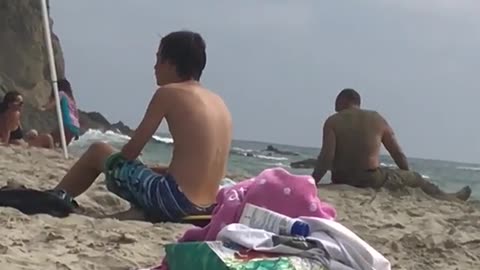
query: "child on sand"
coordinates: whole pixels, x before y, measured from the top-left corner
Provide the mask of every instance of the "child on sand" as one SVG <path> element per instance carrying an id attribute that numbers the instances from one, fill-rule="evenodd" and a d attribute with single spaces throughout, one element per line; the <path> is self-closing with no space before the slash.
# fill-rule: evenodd
<path id="1" fill-rule="evenodd" d="M 59 94 L 61 109 L 62 117 L 64 125 L 64 129 L 66 142 L 67 146 L 74 138 L 78 139 L 80 130 L 79 115 L 76 103 L 73 95 L 71 86 L 68 80 L 62 79 L 58 81 Z M 41 110 L 49 110 L 55 108 L 55 104 L 54 93 L 52 89 L 49 101 Z M 60 132 L 58 128 L 51 133 L 55 144 L 60 144 Z"/>

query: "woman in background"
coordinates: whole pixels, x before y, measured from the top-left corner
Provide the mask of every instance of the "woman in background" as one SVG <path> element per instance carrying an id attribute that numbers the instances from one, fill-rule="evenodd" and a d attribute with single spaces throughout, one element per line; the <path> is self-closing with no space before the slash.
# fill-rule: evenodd
<path id="1" fill-rule="evenodd" d="M 6 93 L 0 106 L 0 138 L 2 143 L 7 145 L 11 144 L 15 144 L 19 145 L 24 143 L 23 138 L 23 132 L 20 125 L 21 108 L 23 107 L 23 98 L 19 92 L 11 91 Z"/>
<path id="2" fill-rule="evenodd" d="M 22 95 L 16 91 L 11 91 L 6 93 L 0 105 L 0 142 L 5 145 L 22 145 L 26 146 L 28 145 L 36 147 L 49 148 L 53 148 L 53 138 L 48 134 L 38 134 L 38 132 L 27 132 L 28 136 L 25 137 L 21 125 L 21 110 L 24 103 Z"/>
<path id="3" fill-rule="evenodd" d="M 66 144 L 69 145 L 73 138 L 78 139 L 80 131 L 79 115 L 75 100 L 73 94 L 71 86 L 68 80 L 64 79 L 58 80 L 58 86 L 62 118 L 64 125 L 64 130 L 65 134 Z M 49 110 L 55 108 L 55 102 L 54 93 L 52 89 L 49 101 L 42 109 L 45 110 Z M 61 141 L 59 128 L 56 128 L 51 134 L 53 138 L 55 144 L 60 144 Z"/>

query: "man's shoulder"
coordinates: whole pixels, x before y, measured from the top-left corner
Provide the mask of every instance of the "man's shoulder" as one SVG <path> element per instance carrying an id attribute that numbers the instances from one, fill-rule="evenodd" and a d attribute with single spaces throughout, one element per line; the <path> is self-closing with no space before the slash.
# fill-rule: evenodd
<path id="1" fill-rule="evenodd" d="M 383 119 L 383 118 L 380 113 L 374 110 L 358 109 L 354 110 L 347 110 L 338 112 L 331 115 L 327 118 L 326 122 L 333 123 L 344 121 L 345 118 L 350 119 L 354 115 L 360 116 L 365 119 L 365 118 L 380 119 L 378 120 Z"/>
<path id="2" fill-rule="evenodd" d="M 379 114 L 378 111 L 370 109 L 361 109 L 359 110 L 365 113 L 374 114 Z"/>
<path id="3" fill-rule="evenodd" d="M 326 119 L 324 123 L 324 127 L 330 126 L 332 127 L 337 122 L 338 122 L 341 117 L 341 116 L 338 112 L 336 113 L 335 113 L 331 115 Z"/>
<path id="4" fill-rule="evenodd" d="M 379 120 L 383 120 L 384 119 L 383 117 L 378 111 L 374 110 L 364 110 L 364 113 L 368 114 L 371 117 Z"/>

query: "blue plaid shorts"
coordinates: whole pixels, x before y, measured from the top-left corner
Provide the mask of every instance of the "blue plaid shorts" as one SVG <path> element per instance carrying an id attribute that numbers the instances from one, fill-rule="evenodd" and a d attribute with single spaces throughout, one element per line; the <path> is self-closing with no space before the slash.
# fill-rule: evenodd
<path id="1" fill-rule="evenodd" d="M 155 172 L 138 160 L 128 161 L 122 158 L 118 152 L 110 156 L 105 163 L 105 178 L 107 189 L 122 198 L 126 200 L 136 207 L 144 211 L 147 219 L 151 221 L 160 222 L 178 222 L 182 221 L 184 217 L 195 215 L 209 215 L 213 210 L 214 206 L 206 207 L 201 207 L 194 204 L 186 197 L 178 186 L 173 176 L 169 174 L 162 175 Z"/>

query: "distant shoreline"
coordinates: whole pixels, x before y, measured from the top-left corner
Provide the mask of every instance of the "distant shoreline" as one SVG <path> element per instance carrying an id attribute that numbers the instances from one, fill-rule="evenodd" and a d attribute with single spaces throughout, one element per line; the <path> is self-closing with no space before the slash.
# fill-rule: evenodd
<path id="1" fill-rule="evenodd" d="M 245 139 L 233 139 L 233 141 L 244 143 L 253 143 L 271 145 L 281 148 L 284 147 L 293 147 L 302 149 L 307 150 L 314 150 L 320 153 L 320 147 L 316 146 L 307 146 L 287 144 L 286 143 L 268 142 L 255 140 Z M 469 161 L 449 160 L 445 159 L 437 159 L 425 157 L 420 157 L 408 156 L 409 159 L 413 159 L 427 161 L 449 162 L 458 165 L 465 165 L 480 166 L 480 162 L 478 163 L 473 162 Z M 381 157 L 391 160 L 392 164 L 394 162 L 387 153 L 381 153 Z M 171 139 L 171 135 L 169 133 L 161 132 L 160 133 L 156 133 L 156 135 L 170 137 Z M 314 158 L 316 157 L 311 157 Z"/>

